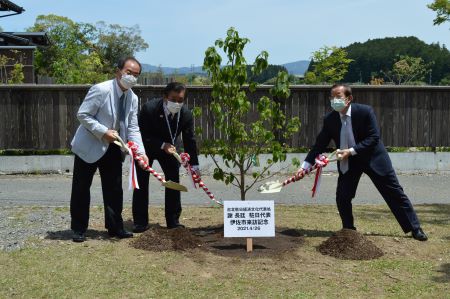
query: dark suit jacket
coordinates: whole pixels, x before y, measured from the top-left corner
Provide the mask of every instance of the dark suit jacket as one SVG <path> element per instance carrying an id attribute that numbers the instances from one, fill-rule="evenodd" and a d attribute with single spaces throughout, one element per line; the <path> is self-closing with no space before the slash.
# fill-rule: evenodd
<path id="1" fill-rule="evenodd" d="M 392 170 L 392 164 L 385 148 L 381 140 L 376 118 L 371 106 L 353 103 L 351 105 L 351 115 L 352 127 L 356 145 L 353 147 L 357 155 L 349 157 L 349 168 L 358 167 L 363 170 L 369 167 L 380 175 L 384 175 Z M 339 149 L 340 141 L 341 122 L 339 112 L 333 111 L 325 115 L 322 129 L 317 137 L 314 145 L 308 154 L 305 160 L 313 165 L 317 156 L 325 151 L 332 138 Z"/>
<path id="2" fill-rule="evenodd" d="M 171 143 L 172 142 L 164 113 L 163 103 L 163 99 L 153 99 L 144 104 L 139 115 L 139 124 L 144 145 L 146 149 L 146 152 L 150 159 L 160 157 L 163 152 L 161 149 L 162 142 Z M 194 132 L 194 125 L 192 112 L 188 109 L 186 105 L 183 105 L 180 116 L 179 127 L 176 136 L 182 135 L 184 150 L 191 156 L 190 165 L 198 165 L 197 147 Z M 177 115 L 174 116 L 176 122 Z M 172 132 L 173 135 L 176 132 Z"/>

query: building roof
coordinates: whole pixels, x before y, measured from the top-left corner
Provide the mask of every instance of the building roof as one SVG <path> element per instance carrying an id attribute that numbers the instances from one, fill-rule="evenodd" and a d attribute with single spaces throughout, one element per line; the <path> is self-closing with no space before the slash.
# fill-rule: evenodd
<path id="1" fill-rule="evenodd" d="M 45 32 L 0 32 L 0 46 L 49 46 L 50 42 Z"/>
<path id="2" fill-rule="evenodd" d="M 15 49 L 13 50 L 22 49 L 35 49 L 38 47 L 34 46 L 0 46 L 0 50 L 5 49 Z"/>
<path id="3" fill-rule="evenodd" d="M 8 0 L 0 0 L 0 11 L 9 12 L 15 12 L 13 13 L 4 15 L 0 15 L 0 18 L 3 17 L 19 14 L 20 14 L 25 11 L 22 7 L 19 6 Z"/>

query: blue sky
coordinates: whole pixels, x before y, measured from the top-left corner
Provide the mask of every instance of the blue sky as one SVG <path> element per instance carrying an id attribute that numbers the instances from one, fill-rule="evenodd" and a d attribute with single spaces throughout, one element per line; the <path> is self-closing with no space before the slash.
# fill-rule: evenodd
<path id="1" fill-rule="evenodd" d="M 51 13 L 68 17 L 78 22 L 91 22 L 102 21 L 129 26 L 138 24 L 142 31 L 142 36 L 151 46 L 145 51 L 136 55 L 144 63 L 175 67 L 195 65 L 202 65 L 204 50 L 218 38 L 224 36 L 227 29 L 232 25 L 244 36 L 250 38 L 251 42 L 246 51 L 247 60 L 252 61 L 261 50 L 268 50 L 270 63 L 279 64 L 310 58 L 312 52 L 325 45 L 345 46 L 353 42 L 363 42 L 369 39 L 398 36 L 416 36 L 428 43 L 437 42 L 450 46 L 450 24 L 433 26 L 434 13 L 425 6 L 433 0 L 312 0 L 308 1 L 298 0 L 175 0 L 169 1 L 139 0 L 69 0 L 11 0 L 26 9 L 24 14 L 0 19 L 0 25 L 6 31 L 22 31 L 33 24 L 37 15 Z"/>

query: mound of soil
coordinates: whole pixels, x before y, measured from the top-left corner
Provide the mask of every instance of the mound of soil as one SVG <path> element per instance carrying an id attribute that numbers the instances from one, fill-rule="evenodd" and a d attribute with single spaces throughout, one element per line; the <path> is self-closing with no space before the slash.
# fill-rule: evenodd
<path id="1" fill-rule="evenodd" d="M 325 255 L 329 255 L 339 259 L 358 260 L 366 260 L 375 259 L 383 256 L 383 252 L 374 244 L 364 236 L 355 230 L 347 229 L 342 229 L 334 234 L 317 248 L 319 252 Z"/>
<path id="2" fill-rule="evenodd" d="M 292 253 L 300 247 L 304 242 L 304 238 L 300 231 L 293 229 L 277 229 L 275 238 L 253 238 L 253 253 L 246 253 L 246 238 L 223 238 L 223 226 L 186 229 L 187 228 L 168 229 L 158 226 L 154 226 L 132 241 L 131 245 L 136 248 L 151 251 L 182 251 L 198 249 L 222 256 L 249 257 L 260 257 L 274 256 L 281 257 L 286 253 Z"/>
<path id="3" fill-rule="evenodd" d="M 142 234 L 131 243 L 132 246 L 138 249 L 153 251 L 163 251 L 178 250 L 182 251 L 196 248 L 200 247 L 202 243 L 200 239 L 191 233 L 188 229 L 184 228 L 169 229 L 158 226 L 154 226 Z"/>

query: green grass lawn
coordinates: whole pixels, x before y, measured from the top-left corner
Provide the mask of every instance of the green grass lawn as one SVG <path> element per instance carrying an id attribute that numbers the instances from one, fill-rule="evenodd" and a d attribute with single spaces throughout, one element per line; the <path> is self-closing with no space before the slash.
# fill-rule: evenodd
<path id="1" fill-rule="evenodd" d="M 0 252 L 0 298 L 245 298 L 416 298 L 450 298 L 450 205 L 425 205 L 416 207 L 423 227 L 430 239 L 426 242 L 418 242 L 404 235 L 386 206 L 354 206 L 357 229 L 384 251 L 384 256 L 377 260 L 363 261 L 339 260 L 319 253 L 315 248 L 330 236 L 332 232 L 340 229 L 340 221 L 335 206 L 303 206 L 277 206 L 275 215 L 277 226 L 299 229 L 305 236 L 305 243 L 293 251 L 275 257 L 243 258 L 219 256 L 212 253 L 198 250 L 191 252 L 151 252 L 135 249 L 129 245 L 131 240 L 117 240 L 97 237 L 80 244 L 73 243 L 65 238 L 60 240 L 32 238 L 25 249 L 11 252 Z M 183 223 L 190 227 L 200 227 L 221 224 L 222 209 L 189 207 L 183 210 Z M 153 208 L 151 212 L 152 223 L 163 223 L 163 208 Z M 91 223 L 91 229 L 103 231 L 103 221 L 97 220 Z M 101 209 L 91 208 L 92 214 L 102 213 Z M 125 219 L 130 218 L 130 211 L 125 210 Z M 67 213 L 66 209 L 59 209 L 57 213 Z"/>

